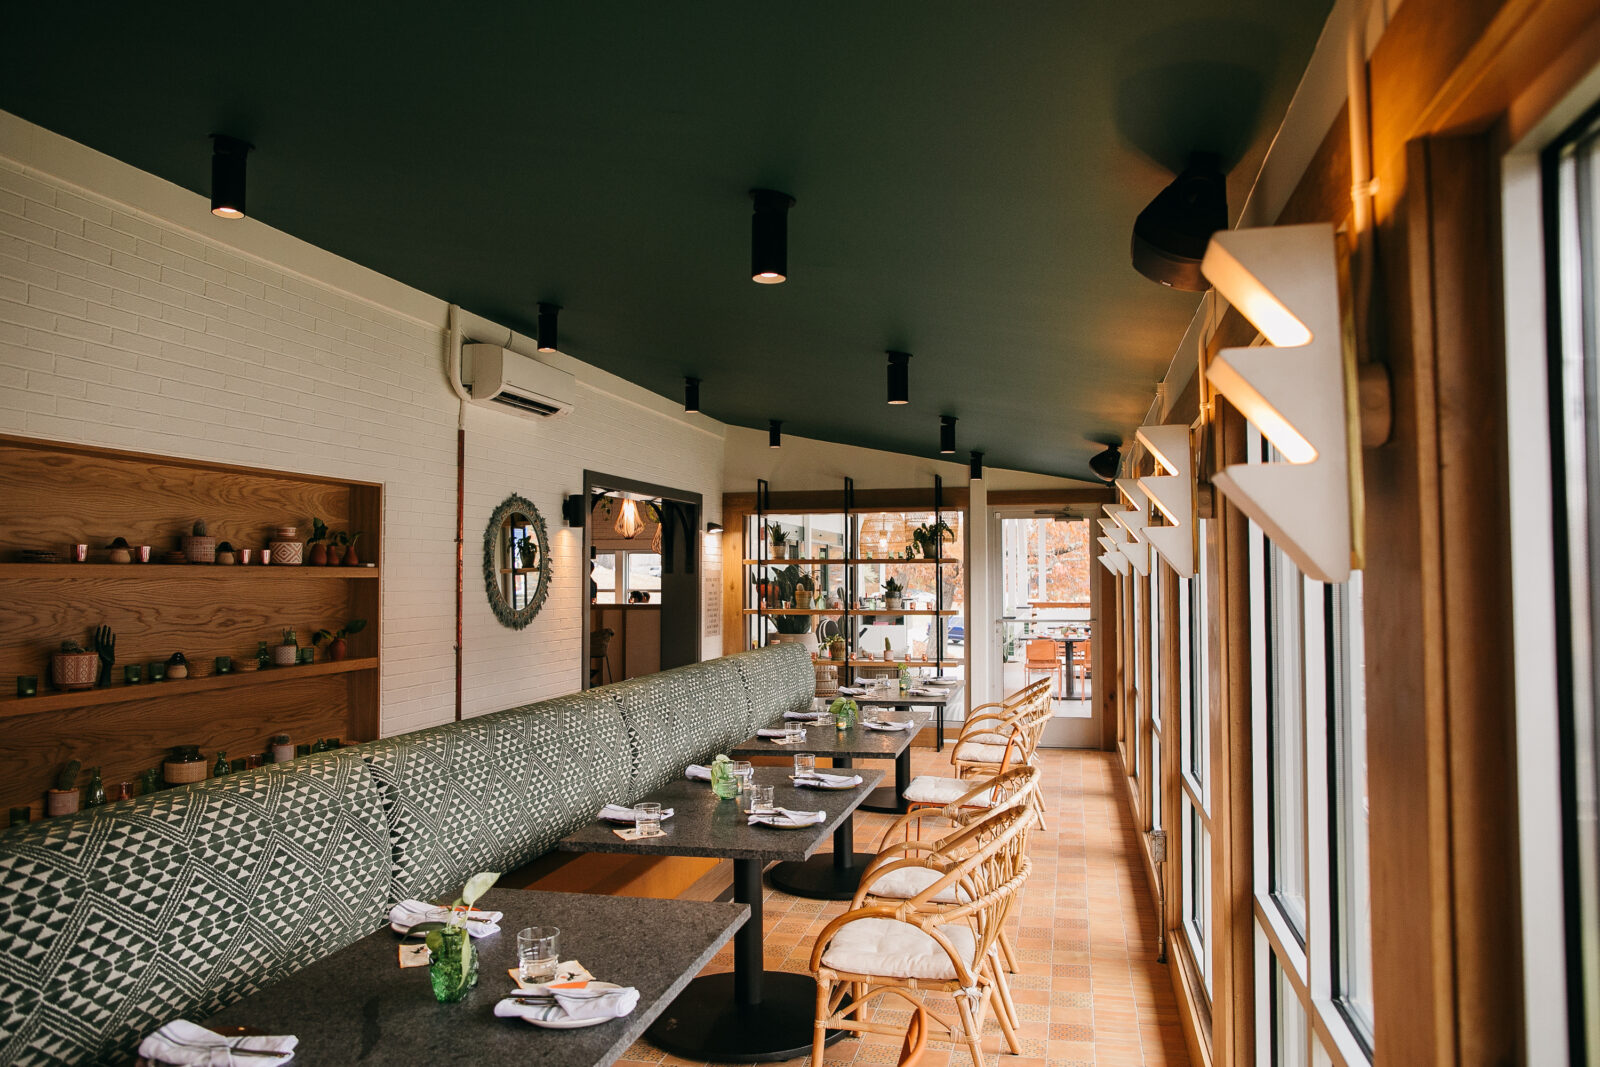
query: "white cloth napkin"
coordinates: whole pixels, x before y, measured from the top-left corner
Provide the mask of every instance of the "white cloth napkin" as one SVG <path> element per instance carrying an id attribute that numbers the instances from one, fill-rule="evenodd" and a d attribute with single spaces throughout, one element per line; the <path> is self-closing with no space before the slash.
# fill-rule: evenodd
<path id="1" fill-rule="evenodd" d="M 702 765 L 691 765 L 686 768 L 686 778 L 693 780 L 705 781 L 707 782 L 711 781 L 711 772 L 709 767 Z"/>
<path id="2" fill-rule="evenodd" d="M 787 730 L 780 728 L 761 728 L 757 730 L 757 735 L 766 738 L 782 738 L 788 736 Z"/>
<path id="3" fill-rule="evenodd" d="M 800 775 L 792 776 L 795 786 L 817 787 L 815 786 L 842 787 L 848 785 L 859 785 L 864 781 L 859 774 L 845 775 L 838 775 L 821 772 L 815 772 L 809 775 Z"/>
<path id="4" fill-rule="evenodd" d="M 810 722 L 812 723 L 830 721 L 832 717 L 828 712 L 807 711 L 803 712 L 795 711 L 784 712 L 783 718 L 786 720 Z"/>
<path id="5" fill-rule="evenodd" d="M 612 804 L 607 803 L 600 811 L 597 817 L 606 821 L 631 824 L 635 822 L 637 817 L 634 807 Z M 671 808 L 665 808 L 660 811 L 660 818 L 664 820 L 672 817 L 676 811 Z"/>
<path id="6" fill-rule="evenodd" d="M 823 823 L 826 818 L 826 811 L 806 811 L 789 809 L 780 807 L 772 814 L 750 815 L 748 825 L 797 826 Z"/>
<path id="7" fill-rule="evenodd" d="M 841 686 L 838 691 L 841 695 L 850 696 L 858 696 L 865 695 L 869 690 L 864 687 L 849 687 Z"/>
<path id="8" fill-rule="evenodd" d="M 606 1019 L 623 1017 L 635 1010 L 639 997 L 638 989 L 631 987 L 602 990 L 574 989 L 552 989 L 546 985 L 518 991 L 514 998 L 498 1000 L 494 1010 L 496 1016 L 547 1022 L 564 1019 L 576 1020 L 602 1018 Z"/>
<path id="9" fill-rule="evenodd" d="M 407 929 L 424 922 L 450 922 L 451 914 L 448 908 L 436 906 L 417 900 L 405 900 L 394 905 L 389 912 L 389 919 L 393 925 Z M 498 932 L 503 913 L 473 908 L 468 912 L 466 926 L 470 935 L 476 939 Z"/>
<path id="10" fill-rule="evenodd" d="M 285 1063 L 293 1058 L 298 1039 L 294 1036 L 248 1036 L 228 1038 L 190 1022 L 179 1019 L 168 1023 L 143 1039 L 138 1050 L 141 1056 L 156 1063 L 179 1065 L 202 1065 L 206 1067 L 242 1067 L 247 1064 L 262 1067 Z M 251 1053 L 234 1056 L 231 1050 L 236 1048 Z"/>
<path id="11" fill-rule="evenodd" d="M 892 722 L 876 721 L 864 723 L 864 726 L 869 729 L 883 731 L 898 731 L 912 729 L 916 724 L 912 722 Z"/>

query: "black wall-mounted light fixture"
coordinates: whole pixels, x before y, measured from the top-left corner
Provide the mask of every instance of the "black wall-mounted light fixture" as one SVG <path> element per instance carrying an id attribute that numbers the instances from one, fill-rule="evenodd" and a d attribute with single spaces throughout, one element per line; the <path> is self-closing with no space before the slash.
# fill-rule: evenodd
<path id="1" fill-rule="evenodd" d="M 212 201 L 211 211 L 216 216 L 229 219 L 238 219 L 246 217 L 246 156 L 253 146 L 246 142 L 224 134 L 212 134 L 213 148 L 211 197 Z"/>
<path id="2" fill-rule="evenodd" d="M 1120 449 L 1118 445 L 1113 444 L 1107 446 L 1104 450 L 1090 458 L 1089 467 L 1096 476 L 1107 483 L 1114 481 L 1117 476 L 1120 466 Z"/>
<path id="3" fill-rule="evenodd" d="M 706 524 L 706 531 L 708 534 L 719 533 L 723 531 L 724 527 L 722 523 L 709 520 Z"/>
<path id="4" fill-rule="evenodd" d="M 955 439 L 955 427 L 958 417 L 941 414 L 940 449 L 940 454 L 954 454 L 956 450 Z"/>
<path id="5" fill-rule="evenodd" d="M 754 203 L 751 235 L 751 263 L 752 281 L 763 284 L 778 284 L 787 280 L 787 212 L 795 202 L 794 198 L 784 193 L 767 189 L 752 189 L 750 194 Z"/>
<path id="6" fill-rule="evenodd" d="M 909 383 L 908 364 L 911 357 L 908 353 L 892 350 L 888 350 L 886 354 L 888 358 L 887 381 L 887 403 L 893 405 L 904 405 L 909 403 Z"/>
<path id="7" fill-rule="evenodd" d="M 551 303 L 539 302 L 538 307 L 537 332 L 537 351 L 551 353 L 558 351 L 558 314 L 562 309 L 561 305 Z"/>
<path id="8" fill-rule="evenodd" d="M 769 447 L 774 449 L 781 448 L 781 420 L 770 420 L 769 427 Z"/>
<path id="9" fill-rule="evenodd" d="M 685 377 L 685 413 L 700 413 L 700 398 L 699 393 L 700 379 L 692 377 Z"/>
<path id="10" fill-rule="evenodd" d="M 1131 256 L 1134 269 L 1151 280 L 1182 291 L 1203 292 L 1211 287 L 1199 269 L 1212 233 L 1228 228 L 1225 175 L 1220 169 L 1220 158 L 1213 153 L 1195 152 L 1186 167 L 1136 218 L 1131 241 Z"/>
<path id="11" fill-rule="evenodd" d="M 573 494 L 565 497 L 562 506 L 562 514 L 567 527 L 583 527 L 588 508 L 584 496 L 580 494 Z"/>
<path id="12" fill-rule="evenodd" d="M 973 480 L 981 480 L 983 477 L 983 466 L 984 452 L 975 450 L 970 453 L 969 477 Z"/>

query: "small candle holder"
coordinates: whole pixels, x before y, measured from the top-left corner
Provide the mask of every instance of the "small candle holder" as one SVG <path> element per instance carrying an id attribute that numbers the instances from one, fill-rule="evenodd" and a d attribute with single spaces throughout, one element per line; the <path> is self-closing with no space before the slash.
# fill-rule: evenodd
<path id="1" fill-rule="evenodd" d="M 246 566 L 253 564 L 255 554 L 255 550 L 248 548 L 242 548 L 238 550 L 239 564 Z"/>
<path id="2" fill-rule="evenodd" d="M 124 680 L 127 685 L 137 685 L 141 683 L 143 675 L 143 665 L 139 664 L 128 664 L 124 666 Z"/>
<path id="3" fill-rule="evenodd" d="M 298 663 L 301 665 L 313 664 L 314 660 L 315 651 L 314 647 L 308 646 L 304 646 L 299 648 L 297 655 Z"/>
<path id="4" fill-rule="evenodd" d="M 15 826 L 25 824 L 31 821 L 31 808 L 24 806 L 19 807 L 13 807 L 9 808 L 8 826 Z"/>
<path id="5" fill-rule="evenodd" d="M 150 545 L 140 545 L 137 549 L 137 559 L 139 563 L 144 564 L 150 563 L 152 550 Z"/>
<path id="6" fill-rule="evenodd" d="M 215 673 L 219 675 L 232 674 L 233 668 L 231 656 L 216 656 L 214 661 Z"/>
<path id="7" fill-rule="evenodd" d="M 80 563 L 86 562 L 88 557 L 88 544 L 75 544 L 73 547 L 73 558 L 75 562 Z"/>
<path id="8" fill-rule="evenodd" d="M 166 666 L 164 662 L 152 662 L 147 665 L 147 671 L 149 679 L 152 683 L 165 681 L 166 675 Z"/>
<path id="9" fill-rule="evenodd" d="M 17 680 L 17 694 L 18 698 L 24 698 L 37 696 L 38 690 L 38 676 L 32 676 L 18 675 Z"/>

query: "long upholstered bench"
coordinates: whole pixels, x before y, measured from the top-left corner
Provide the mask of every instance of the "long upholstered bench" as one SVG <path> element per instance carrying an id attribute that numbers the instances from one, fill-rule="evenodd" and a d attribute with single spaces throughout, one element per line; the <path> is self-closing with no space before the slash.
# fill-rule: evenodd
<path id="1" fill-rule="evenodd" d="M 0 1064 L 127 1063 L 141 1036 L 175 1016 L 199 1019 L 382 926 L 394 900 L 452 895 L 476 870 L 509 870 L 535 860 L 609 801 L 632 801 L 811 698 L 815 679 L 805 649 L 788 645 L 723 658 L 466 720 L 162 792 L 0 832 Z"/>

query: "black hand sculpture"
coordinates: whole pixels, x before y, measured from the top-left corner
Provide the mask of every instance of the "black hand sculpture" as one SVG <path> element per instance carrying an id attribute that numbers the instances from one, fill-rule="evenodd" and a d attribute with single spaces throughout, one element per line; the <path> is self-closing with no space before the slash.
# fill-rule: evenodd
<path id="1" fill-rule="evenodd" d="M 115 648 L 116 638 L 108 626 L 101 624 L 94 632 L 94 648 L 100 658 L 101 666 L 96 687 L 104 688 L 110 686 L 115 656 Z"/>

